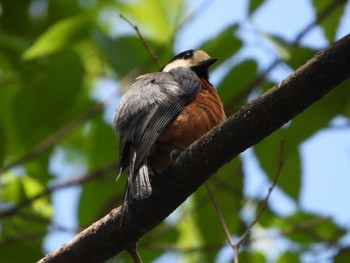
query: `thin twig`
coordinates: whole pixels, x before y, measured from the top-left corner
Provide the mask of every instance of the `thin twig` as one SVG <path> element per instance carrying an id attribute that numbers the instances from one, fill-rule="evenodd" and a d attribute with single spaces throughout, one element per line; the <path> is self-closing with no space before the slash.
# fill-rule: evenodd
<path id="1" fill-rule="evenodd" d="M 281 140 L 280 145 L 280 149 L 279 164 L 271 186 L 270 186 L 267 194 L 261 205 L 261 206 L 256 216 L 253 221 L 249 224 L 245 231 L 234 245 L 234 262 L 236 263 L 240 262 L 238 260 L 238 251 L 240 246 L 245 240 L 250 232 L 252 228 L 258 221 L 268 205 L 268 201 L 273 190 L 277 183 L 278 179 L 280 176 L 284 163 L 284 159 L 283 155 L 284 151 L 284 142 L 285 141 Z"/>
<path id="2" fill-rule="evenodd" d="M 137 243 L 133 243 L 135 244 L 132 244 L 126 248 L 127 252 L 129 253 L 132 258 L 134 262 L 135 263 L 141 263 L 143 262 L 139 254 L 137 247 Z"/>
<path id="3" fill-rule="evenodd" d="M 213 193 L 210 187 L 208 182 L 206 180 L 205 185 L 211 201 L 213 205 L 220 222 L 226 236 L 228 242 L 233 249 L 235 245 L 231 237 L 231 235 L 220 209 Z"/>
<path id="4" fill-rule="evenodd" d="M 142 42 L 143 46 L 145 47 L 156 64 L 159 70 L 160 68 L 161 70 L 161 65 L 159 60 L 157 56 L 153 51 L 144 38 L 141 33 L 137 26 L 134 24 L 124 16 L 125 15 L 120 14 L 120 18 L 121 18 L 127 22 L 136 32 Z"/>

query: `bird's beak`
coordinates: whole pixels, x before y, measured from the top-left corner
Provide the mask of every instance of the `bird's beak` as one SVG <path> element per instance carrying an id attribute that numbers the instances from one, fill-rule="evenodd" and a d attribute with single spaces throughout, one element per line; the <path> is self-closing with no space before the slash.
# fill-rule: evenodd
<path id="1" fill-rule="evenodd" d="M 208 58 L 208 59 L 201 61 L 199 66 L 202 67 L 206 67 L 208 68 L 219 59 L 217 58 Z"/>

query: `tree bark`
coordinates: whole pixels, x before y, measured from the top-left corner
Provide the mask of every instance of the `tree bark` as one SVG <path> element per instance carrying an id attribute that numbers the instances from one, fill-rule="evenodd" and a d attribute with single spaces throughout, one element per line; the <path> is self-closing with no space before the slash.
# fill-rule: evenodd
<path id="1" fill-rule="evenodd" d="M 236 113 L 219 126 L 215 128 L 190 146 L 167 171 L 153 180 L 152 185 L 154 192 L 148 199 L 141 202 L 138 207 L 137 213 L 130 215 L 129 219 L 120 224 L 120 207 L 113 210 L 107 215 L 80 233 L 70 241 L 57 250 L 45 256 L 40 262 L 102 262 L 121 252 L 128 246 L 132 244 L 163 220 L 192 194 L 203 183 L 224 164 L 238 155 L 243 151 L 257 143 L 317 101 L 342 82 L 350 77 L 350 35 L 347 35 L 325 50 L 321 52 L 290 76 Z"/>

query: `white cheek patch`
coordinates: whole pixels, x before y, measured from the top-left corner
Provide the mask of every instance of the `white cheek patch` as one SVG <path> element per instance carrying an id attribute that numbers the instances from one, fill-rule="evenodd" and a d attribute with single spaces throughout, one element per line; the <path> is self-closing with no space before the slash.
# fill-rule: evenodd
<path id="1" fill-rule="evenodd" d="M 173 69 L 176 68 L 180 67 L 189 68 L 191 67 L 191 65 L 189 61 L 184 60 L 180 59 L 182 60 L 176 60 L 171 62 L 164 67 L 162 71 L 164 72 L 168 72 Z"/>

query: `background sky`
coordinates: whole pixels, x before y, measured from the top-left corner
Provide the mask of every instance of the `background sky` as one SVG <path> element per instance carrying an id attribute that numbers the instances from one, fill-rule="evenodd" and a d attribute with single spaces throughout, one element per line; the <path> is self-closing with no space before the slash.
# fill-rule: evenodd
<path id="1" fill-rule="evenodd" d="M 275 58 L 275 54 L 270 43 L 258 33 L 263 32 L 271 33 L 292 41 L 315 17 L 309 0 L 269 0 L 255 14 L 252 21 L 247 21 L 247 0 L 236 0 L 198 1 L 189 1 L 190 10 L 201 10 L 189 24 L 178 33 L 175 44 L 175 53 L 188 49 L 199 47 L 201 43 L 208 39 L 214 38 L 224 27 L 235 22 L 245 24 L 244 29 L 239 32 L 247 47 L 233 59 L 232 63 L 237 63 L 249 57 L 258 58 L 260 70 L 266 68 Z M 301 207 L 307 211 L 319 213 L 333 218 L 341 225 L 350 229 L 350 128 L 349 121 L 344 118 L 338 117 L 332 123 L 335 127 L 322 130 L 307 140 L 300 148 L 302 160 L 302 190 L 300 200 Z M 69 229 L 77 226 L 76 212 L 79 193 L 79 186 L 74 186 L 62 190 L 56 191 L 53 197 L 55 206 L 54 221 L 61 222 Z M 244 190 L 250 197 L 265 197 L 270 184 L 255 158 L 253 151 L 249 150 L 241 155 L 247 176 Z M 270 207 L 284 215 L 293 212 L 297 206 L 277 188 L 273 192 L 270 199 Z M 81 166 L 72 166 L 62 172 L 62 163 L 67 163 L 59 149 L 56 149 L 51 165 L 51 170 L 57 172 L 62 179 L 81 173 L 85 168 Z M 315 28 L 301 40 L 301 44 L 321 49 L 329 45 L 320 28 Z M 45 247 L 48 252 L 54 250 L 73 236 L 71 232 L 53 231 L 47 238 Z M 339 38 L 350 32 L 350 6 L 349 3 L 336 36 Z M 282 80 L 292 72 L 289 68 L 279 66 L 268 77 L 278 82 Z M 109 79 L 98 84 L 104 86 L 102 94 L 95 94 L 96 97 L 105 97 L 115 91 L 115 83 Z M 214 85 L 220 81 L 222 68 L 211 73 L 211 81 Z M 106 119 L 111 121 L 117 98 L 106 110 Z M 326 254 L 324 259 L 320 259 L 316 262 L 328 262 Z M 350 245 L 350 235 L 343 240 Z M 311 259 L 306 256 L 305 262 Z M 203 7 L 203 3 L 207 3 L 207 7 Z M 117 13 L 111 15 L 117 17 Z"/>

